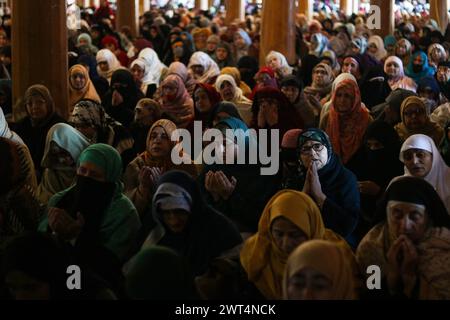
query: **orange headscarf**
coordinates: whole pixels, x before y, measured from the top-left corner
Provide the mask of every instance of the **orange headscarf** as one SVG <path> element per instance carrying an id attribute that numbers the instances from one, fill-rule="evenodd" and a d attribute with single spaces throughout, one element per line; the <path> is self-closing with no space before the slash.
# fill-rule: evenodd
<path id="1" fill-rule="evenodd" d="M 328 123 L 325 131 L 329 136 L 334 150 L 341 158 L 345 165 L 357 151 L 361 144 L 370 119 L 369 111 L 362 105 L 360 91 L 358 86 L 353 80 L 344 80 L 338 84 L 333 94 L 331 105 L 329 113 Z M 345 114 L 339 113 L 334 106 L 336 94 L 339 90 L 349 90 L 354 98 L 353 107 Z M 339 126 L 343 126 L 342 130 Z"/>
<path id="2" fill-rule="evenodd" d="M 69 73 L 69 86 L 68 84 L 69 90 L 69 114 L 71 114 L 75 105 L 81 100 L 85 99 L 85 100 L 89 99 L 94 101 L 100 104 L 101 100 L 89 76 L 88 70 L 82 65 L 78 64 L 70 68 Z M 80 90 L 75 89 L 72 85 L 71 76 L 76 73 L 82 73 L 86 80 L 86 85 Z"/>
<path id="3" fill-rule="evenodd" d="M 268 299 L 282 299 L 283 293 L 282 286 L 285 268 L 287 263 L 288 255 L 280 250 L 275 243 L 272 236 L 271 229 L 272 223 L 276 218 L 283 217 L 295 224 L 298 228 L 304 232 L 308 239 L 324 239 L 336 242 L 345 249 L 352 256 L 351 249 L 344 240 L 330 230 L 325 228 L 320 211 L 315 203 L 309 196 L 302 192 L 291 190 L 282 190 L 272 197 L 266 206 L 261 216 L 259 223 L 258 232 L 244 243 L 240 256 L 241 264 L 247 273 L 249 281 L 253 282 L 260 292 Z"/>

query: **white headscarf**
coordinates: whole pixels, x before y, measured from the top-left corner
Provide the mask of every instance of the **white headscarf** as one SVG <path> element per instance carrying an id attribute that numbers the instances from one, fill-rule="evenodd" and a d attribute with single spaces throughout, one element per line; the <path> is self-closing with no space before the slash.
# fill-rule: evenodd
<path id="1" fill-rule="evenodd" d="M 151 84 L 155 84 L 159 86 L 161 75 L 164 69 L 167 68 L 160 60 L 157 54 L 153 49 L 149 48 L 145 48 L 140 52 L 137 60 L 139 60 L 143 62 L 145 66 L 144 71 L 143 84 L 147 85 Z"/>
<path id="2" fill-rule="evenodd" d="M 7 122 L 2 109 L 0 106 L 0 137 L 2 137 L 24 145 L 24 143 L 20 136 L 18 135 L 14 132 L 10 130 Z"/>
<path id="3" fill-rule="evenodd" d="M 387 75 L 387 65 L 392 62 L 395 62 L 399 67 L 399 74 L 396 78 L 388 79 L 388 83 L 392 91 L 393 91 L 399 88 L 409 90 L 415 92 L 416 92 L 417 86 L 413 79 L 410 78 L 406 76 L 405 77 L 403 63 L 401 59 L 396 56 L 391 56 L 386 59 L 384 66 L 384 71 Z"/>
<path id="4" fill-rule="evenodd" d="M 269 61 L 274 57 L 280 62 L 280 68 L 282 72 L 283 76 L 291 75 L 293 70 L 293 68 L 289 66 L 286 57 L 281 53 L 273 50 L 269 52 L 266 57 L 266 63 L 267 67 L 269 65 Z"/>
<path id="5" fill-rule="evenodd" d="M 431 170 L 424 179 L 432 185 L 435 189 L 443 201 L 450 215 L 450 168 L 446 165 L 435 144 L 432 138 L 422 134 L 417 134 L 411 136 L 404 142 L 400 151 L 400 159 L 403 163 L 404 161 L 403 153 L 410 149 L 419 149 L 427 151 L 431 153 L 433 157 Z M 404 168 L 405 172 L 404 176 L 412 176 L 406 166 Z"/>
<path id="6" fill-rule="evenodd" d="M 368 41 L 368 45 L 369 47 L 372 43 L 376 45 L 377 49 L 377 51 L 373 56 L 379 61 L 381 61 L 387 56 L 387 52 L 384 46 L 384 42 L 382 38 L 380 36 L 376 35 L 372 36 L 371 36 Z M 369 51 L 368 50 L 368 54 L 372 55 Z"/>
<path id="7" fill-rule="evenodd" d="M 188 66 L 189 70 L 193 65 L 199 65 L 203 66 L 204 70 L 203 74 L 200 78 L 195 80 L 201 83 L 208 83 L 210 79 L 214 78 L 220 74 L 220 70 L 217 64 L 209 55 L 204 52 L 196 51 L 191 57 Z"/>
<path id="8" fill-rule="evenodd" d="M 99 75 L 106 79 L 110 82 L 112 77 L 112 74 L 117 70 L 121 68 L 121 65 L 115 54 L 108 49 L 103 49 L 98 52 L 96 56 L 97 64 L 101 62 L 107 62 L 109 69 L 107 72 L 103 72 L 100 68 L 101 67 L 97 66 L 97 71 Z"/>

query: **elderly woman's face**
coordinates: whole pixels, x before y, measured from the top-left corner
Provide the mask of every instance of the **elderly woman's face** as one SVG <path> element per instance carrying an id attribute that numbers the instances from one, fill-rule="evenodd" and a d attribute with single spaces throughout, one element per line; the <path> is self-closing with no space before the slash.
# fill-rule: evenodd
<path id="1" fill-rule="evenodd" d="M 287 295 L 289 300 L 329 300 L 333 298 L 332 291 L 332 282 L 327 276 L 320 272 L 312 268 L 307 267 L 300 270 L 296 273 L 289 277 L 287 285 Z"/>
<path id="2" fill-rule="evenodd" d="M 418 243 L 424 236 L 429 226 L 429 218 L 424 205 L 407 202 L 393 201 L 389 201 L 387 207 L 388 224 L 390 228 L 394 233 L 395 237 L 398 237 L 405 234 L 409 239 L 415 243 Z"/>
<path id="3" fill-rule="evenodd" d="M 445 66 L 439 66 L 437 72 L 436 76 L 438 81 L 442 83 L 445 83 L 449 81 L 450 79 L 450 68 Z"/>
<path id="4" fill-rule="evenodd" d="M 47 108 L 47 103 L 44 98 L 38 95 L 35 95 L 30 97 L 26 104 L 27 111 L 29 115 L 33 120 L 37 121 L 45 119 L 48 115 L 49 111 Z"/>
<path id="5" fill-rule="evenodd" d="M 426 112 L 423 107 L 420 106 L 415 104 L 410 105 L 404 109 L 403 114 L 404 122 L 406 127 L 411 130 L 417 130 L 422 128 L 426 125 L 427 117 Z"/>
<path id="6" fill-rule="evenodd" d="M 386 64 L 386 72 L 388 76 L 394 78 L 394 77 L 398 77 L 400 74 L 400 66 L 397 62 L 393 61 L 391 61 Z"/>
<path id="7" fill-rule="evenodd" d="M 433 159 L 433 155 L 429 152 L 421 149 L 410 149 L 403 152 L 404 163 L 410 173 L 415 177 L 424 178 L 428 175 L 432 168 Z"/>
<path id="8" fill-rule="evenodd" d="M 336 90 L 335 97 L 335 98 L 333 102 L 335 108 L 338 113 L 342 114 L 346 114 L 350 112 L 352 110 L 355 99 L 354 94 L 350 87 L 346 86 L 342 87 L 340 87 Z"/>
<path id="9" fill-rule="evenodd" d="M 268 66 L 274 70 L 276 70 L 280 68 L 281 67 L 281 63 L 277 57 L 275 56 L 271 56 L 268 60 Z"/>
<path id="10" fill-rule="evenodd" d="M 283 217 L 278 217 L 272 222 L 271 229 L 271 234 L 277 248 L 283 252 L 288 255 L 292 253 L 299 245 L 308 240 L 307 236 L 304 232 L 288 219 Z"/>
<path id="11" fill-rule="evenodd" d="M 239 33 L 235 33 L 234 38 L 234 45 L 239 49 L 240 49 L 244 48 L 246 44 L 244 39 L 243 39 Z"/>
<path id="12" fill-rule="evenodd" d="M 221 95 L 223 100 L 226 101 L 233 101 L 235 93 L 234 87 L 232 85 L 229 81 L 223 81 L 219 89 Z"/>
<path id="13" fill-rule="evenodd" d="M 327 163 L 328 159 L 328 150 L 321 142 L 309 140 L 303 144 L 300 150 L 300 159 L 303 164 L 305 168 L 309 168 L 312 162 L 315 162 L 318 170 L 322 169 Z"/>
<path id="14" fill-rule="evenodd" d="M 149 139 L 149 151 L 152 156 L 156 158 L 164 158 L 169 156 L 172 148 L 171 139 L 167 134 L 165 130 L 161 127 L 155 127 L 151 133 Z"/>

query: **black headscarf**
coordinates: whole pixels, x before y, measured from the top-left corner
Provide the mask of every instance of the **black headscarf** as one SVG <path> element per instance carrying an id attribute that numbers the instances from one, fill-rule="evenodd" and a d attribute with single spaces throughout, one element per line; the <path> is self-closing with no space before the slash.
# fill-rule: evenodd
<path id="1" fill-rule="evenodd" d="M 245 82 L 249 87 L 253 89 L 256 83 L 255 82 L 254 77 L 258 71 L 259 67 L 258 62 L 255 58 L 248 56 L 242 56 L 237 63 L 237 67 L 239 70 L 241 74 L 241 80 Z"/>
<path id="2" fill-rule="evenodd" d="M 224 252 L 231 249 L 241 243 L 242 239 L 236 227 L 232 224 L 230 220 L 205 203 L 198 183 L 190 176 L 186 173 L 178 170 L 173 170 L 163 175 L 158 182 L 157 190 L 163 184 L 169 183 L 174 184 L 183 189 L 189 194 L 192 200 L 188 225 L 186 230 L 179 234 L 174 234 L 164 226 L 161 220 L 160 214 L 155 204 L 159 199 L 156 193 L 153 200 L 152 213 L 148 212 L 144 218 L 140 241 L 145 239 L 153 228 L 158 225 L 162 226 L 165 230 L 165 234 L 161 240 L 159 240 L 158 245 L 164 246 L 174 249 L 187 261 L 193 275 L 198 275 L 203 274 L 206 270 L 210 261 Z"/>
<path id="3" fill-rule="evenodd" d="M 445 227 L 450 229 L 450 217 L 442 200 L 433 187 L 425 180 L 417 177 L 403 176 L 392 181 L 385 193 L 377 208 L 376 223 L 378 223 L 386 220 L 386 208 L 389 201 L 393 200 L 413 203 L 423 205 L 425 206 L 428 215 L 433 224 L 433 227 Z"/>

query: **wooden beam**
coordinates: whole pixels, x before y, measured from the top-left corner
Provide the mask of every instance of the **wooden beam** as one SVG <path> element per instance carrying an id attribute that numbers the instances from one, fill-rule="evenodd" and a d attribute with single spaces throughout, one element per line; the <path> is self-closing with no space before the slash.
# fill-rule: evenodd
<path id="1" fill-rule="evenodd" d="M 304 14 L 307 17 L 308 21 L 311 21 L 313 17 L 313 10 L 314 0 L 298 0 L 298 11 L 300 14 Z"/>
<path id="2" fill-rule="evenodd" d="M 290 64 L 295 64 L 295 13 L 297 12 L 294 0 L 286 0 L 282 1 L 276 0 L 266 0 L 263 2 L 262 19 L 262 24 L 260 48 L 260 65 L 264 65 L 266 56 L 271 50 L 275 50 L 285 55 Z"/>
<path id="3" fill-rule="evenodd" d="M 245 1 L 243 0 L 225 0 L 225 7 L 226 11 L 225 22 L 228 25 L 235 21 L 235 20 L 244 21 L 245 19 Z"/>
<path id="4" fill-rule="evenodd" d="M 125 26 L 129 26 L 131 29 L 131 33 L 135 38 L 138 34 L 138 29 L 139 3 L 136 3 L 140 0 L 117 0 L 116 26 L 117 30 L 120 31 L 121 27 Z"/>
<path id="5" fill-rule="evenodd" d="M 394 0 L 371 0 L 371 5 L 375 5 L 380 8 L 381 18 L 380 16 L 381 21 L 380 26 L 381 28 L 377 29 L 377 28 L 373 30 L 375 34 L 379 35 L 383 38 L 388 35 L 393 35 L 395 27 L 394 12 Z"/>
<path id="6" fill-rule="evenodd" d="M 67 119 L 68 115 L 68 57 L 67 24 L 66 5 L 65 1 L 55 0 L 42 0 L 38 1 L 20 0 L 14 0 L 13 5 L 12 43 L 13 75 L 13 101 L 15 105 L 18 100 L 22 98 L 28 87 L 35 84 L 43 84 L 49 89 L 54 99 L 57 112 L 63 117 Z"/>
<path id="7" fill-rule="evenodd" d="M 433 19 L 437 22 L 442 33 L 445 33 L 449 21 L 448 18 L 448 2 L 444 0 L 430 0 L 430 17 Z"/>

